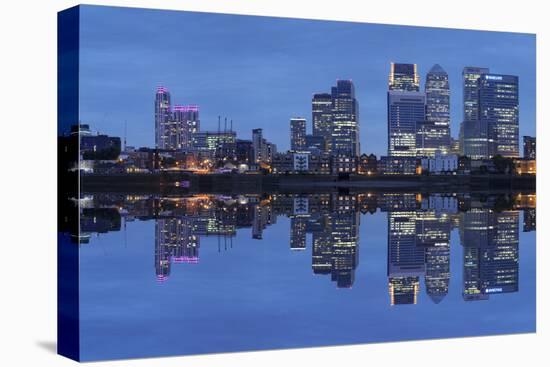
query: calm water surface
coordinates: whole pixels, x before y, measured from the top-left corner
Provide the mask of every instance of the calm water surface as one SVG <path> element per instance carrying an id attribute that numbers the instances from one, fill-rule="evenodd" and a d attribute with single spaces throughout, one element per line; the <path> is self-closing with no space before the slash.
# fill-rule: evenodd
<path id="1" fill-rule="evenodd" d="M 328 193 L 311 195 L 250 195 L 230 196 L 198 195 L 175 198 L 123 195 L 90 195 L 85 198 L 81 216 L 81 229 L 88 234 L 80 242 L 80 307 L 82 360 L 90 360 L 240 351 L 251 350 L 533 332 L 535 328 L 535 214 L 533 195 L 507 195 L 503 197 L 479 197 L 467 194 L 423 195 L 411 193 L 368 194 Z"/>

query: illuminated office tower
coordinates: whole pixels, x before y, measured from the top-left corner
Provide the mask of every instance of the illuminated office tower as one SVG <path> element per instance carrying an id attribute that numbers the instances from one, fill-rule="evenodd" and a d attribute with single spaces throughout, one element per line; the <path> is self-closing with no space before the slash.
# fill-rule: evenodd
<path id="1" fill-rule="evenodd" d="M 491 236 L 491 232 L 493 228 L 492 218 L 494 218 L 494 214 L 487 209 L 472 208 L 472 209 L 461 214 L 460 221 L 460 237 L 463 248 L 463 291 L 462 293 L 464 301 L 487 300 L 488 296 L 483 291 L 483 284 L 481 273 L 481 262 L 484 255 L 484 249 L 487 245 Z"/>
<path id="2" fill-rule="evenodd" d="M 418 65 L 414 64 L 390 63 L 389 86 L 389 90 L 416 92 L 420 92 L 420 79 L 419 75 L 417 71 L 417 66 Z"/>
<path id="3" fill-rule="evenodd" d="M 353 285 L 355 277 L 355 270 L 358 264 L 360 213 L 356 210 L 357 203 L 357 199 L 355 195 L 333 194 L 332 201 L 332 211 L 329 217 L 329 224 L 332 246 L 332 254 L 331 279 L 336 282 L 338 288 L 349 288 Z"/>
<path id="4" fill-rule="evenodd" d="M 519 287 L 519 211 L 506 211 L 491 214 L 494 216 L 494 231 L 492 236 L 481 260 L 480 274 L 482 281 L 482 292 L 487 295 L 503 293 L 517 292 Z"/>
<path id="5" fill-rule="evenodd" d="M 313 136 L 319 136 L 323 137 L 325 146 L 324 151 L 330 152 L 332 144 L 331 145 L 332 125 L 332 96 L 328 93 L 319 93 L 313 95 L 312 102 L 312 126 Z"/>
<path id="6" fill-rule="evenodd" d="M 527 136 L 523 136 L 523 157 L 526 159 L 530 159 L 535 160 L 536 158 L 536 137 Z"/>
<path id="7" fill-rule="evenodd" d="M 391 275 L 423 275 L 425 270 L 424 255 L 424 247 L 417 246 L 416 237 L 416 213 L 413 211 L 396 211 L 392 212 L 388 212 L 388 273 Z"/>
<path id="8" fill-rule="evenodd" d="M 395 305 L 416 304 L 420 287 L 419 280 L 419 276 L 409 276 L 405 277 L 399 276 L 401 277 L 389 277 L 389 286 L 390 304 Z"/>
<path id="9" fill-rule="evenodd" d="M 330 201 L 331 208 L 330 213 L 319 216 L 319 225 L 320 229 L 312 233 L 313 242 L 312 255 L 312 267 L 314 274 L 330 274 L 332 281 L 336 282 L 338 288 L 350 288 L 353 284 L 355 277 L 355 270 L 358 264 L 359 228 L 360 215 L 357 209 L 357 199 L 356 195 L 350 195 L 332 194 Z"/>
<path id="10" fill-rule="evenodd" d="M 260 163 L 265 161 L 267 154 L 267 148 L 264 143 L 265 139 L 263 139 L 263 132 L 262 128 L 252 129 L 252 142 L 254 158 L 254 163 Z"/>
<path id="11" fill-rule="evenodd" d="M 427 74 L 425 87 L 426 103 L 426 116 L 425 121 L 421 121 L 417 129 L 417 156 L 424 157 L 433 157 L 437 151 L 447 155 L 451 151 L 450 124 L 450 92 L 448 75 L 439 64 L 435 64 Z"/>
<path id="12" fill-rule="evenodd" d="M 291 150 L 296 151 L 303 151 L 306 147 L 306 120 L 303 118 L 290 118 L 290 142 Z"/>
<path id="13" fill-rule="evenodd" d="M 191 148 L 192 142 L 192 135 L 199 132 L 200 128 L 199 107 L 195 105 L 191 105 L 185 106 L 177 105 L 173 107 L 171 119 L 177 124 L 177 131 L 174 137 L 169 141 L 172 141 L 170 149 L 186 149 Z"/>
<path id="14" fill-rule="evenodd" d="M 290 233 L 290 246 L 291 250 L 306 250 L 306 228 L 307 218 L 301 217 L 293 217 L 290 224 L 291 228 Z"/>
<path id="15" fill-rule="evenodd" d="M 479 115 L 480 127 L 487 127 L 488 143 L 488 156 L 489 158 L 499 155 L 505 157 L 515 158 L 519 157 L 519 88 L 517 76 L 494 74 L 482 74 L 479 80 Z"/>
<path id="16" fill-rule="evenodd" d="M 518 292 L 519 280 L 519 211 L 511 211 L 497 212 L 487 209 L 474 209 L 462 214 L 462 221 L 460 229 L 461 241 L 464 253 L 463 288 L 463 298 L 468 301 L 475 300 L 487 300 L 491 294 Z"/>
<path id="17" fill-rule="evenodd" d="M 211 152 L 217 158 L 229 157 L 232 159 L 236 157 L 236 131 L 225 130 L 227 131 L 202 131 L 191 134 L 191 146 L 198 151 L 207 152 Z"/>
<path id="18" fill-rule="evenodd" d="M 413 211 L 394 211 L 388 213 L 388 270 L 390 302 L 392 305 L 397 304 L 415 304 L 417 300 L 417 296 L 419 289 L 419 277 L 425 273 L 425 262 L 424 247 L 416 245 L 416 213 Z"/>
<path id="19" fill-rule="evenodd" d="M 482 74 L 490 73 L 488 68 L 472 67 L 465 67 L 462 74 L 463 88 L 463 120 L 460 126 L 460 149 L 461 153 L 474 159 L 486 158 L 488 155 L 488 141 L 487 126 L 481 124 L 479 117 L 479 80 Z"/>
<path id="20" fill-rule="evenodd" d="M 352 80 L 338 80 L 336 86 L 332 88 L 332 124 L 331 139 L 331 153 L 334 155 L 341 155 L 349 157 L 355 157 L 360 155 L 359 128 L 359 106 L 355 96 L 355 89 Z"/>
<path id="21" fill-rule="evenodd" d="M 395 157 L 417 157 L 417 146 L 416 142 L 417 138 L 417 127 L 421 125 L 425 120 L 425 97 L 424 93 L 416 92 L 408 92 L 393 90 L 388 92 L 388 155 Z"/>
<path id="22" fill-rule="evenodd" d="M 450 279 L 450 242 L 441 241 L 429 246 L 426 249 L 426 271 L 425 278 L 426 292 L 432 301 L 437 304 L 441 302 L 444 297 L 448 294 L 449 283 Z"/>
<path id="23" fill-rule="evenodd" d="M 267 226 L 267 225 L 275 223 L 277 217 L 273 215 L 271 205 L 265 205 L 259 202 L 254 209 L 253 221 L 252 230 L 252 237 L 255 239 L 263 239 L 263 231 Z"/>
<path id="24" fill-rule="evenodd" d="M 449 214 L 444 212 L 437 212 L 434 210 L 424 210 L 416 212 L 415 226 L 416 238 L 416 242 L 417 246 L 432 246 L 441 243 L 448 243 L 450 239 L 451 223 Z"/>
<path id="25" fill-rule="evenodd" d="M 166 149 L 167 138 L 165 130 L 168 130 L 166 125 L 170 122 L 171 116 L 171 101 L 170 93 L 167 88 L 161 86 L 157 88 L 155 100 L 155 147 L 158 149 Z"/>
<path id="26" fill-rule="evenodd" d="M 332 242 L 330 228 L 330 220 L 329 218 L 330 214 L 324 214 L 319 219 L 320 225 L 322 230 L 312 234 L 312 267 L 314 274 L 330 274 L 332 271 Z"/>

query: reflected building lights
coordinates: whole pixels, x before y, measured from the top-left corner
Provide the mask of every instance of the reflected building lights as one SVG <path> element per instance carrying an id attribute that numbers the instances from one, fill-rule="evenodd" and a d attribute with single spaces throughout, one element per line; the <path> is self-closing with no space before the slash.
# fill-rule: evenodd
<path id="1" fill-rule="evenodd" d="M 215 236 L 218 243 L 218 251 L 231 249 L 239 229 L 252 228 L 251 238 L 262 240 L 267 228 L 277 223 L 277 216 L 289 217 L 290 250 L 304 252 L 311 251 L 311 267 L 313 275 L 328 275 L 337 288 L 351 288 L 356 281 L 355 273 L 359 264 L 359 231 L 362 213 L 367 217 L 379 209 L 387 214 L 387 265 L 388 291 L 391 305 L 415 304 L 419 302 L 422 279 L 426 296 L 435 304 L 442 303 L 448 294 L 451 275 L 451 231 L 458 229 L 462 252 L 462 296 L 465 301 L 486 300 L 496 294 L 517 292 L 519 288 L 519 212 L 523 211 L 523 228 L 534 228 L 535 204 L 534 194 L 520 194 L 510 197 L 482 197 L 458 194 L 374 193 L 362 194 L 336 192 L 306 195 L 288 194 L 229 196 L 201 195 L 173 198 L 156 198 L 106 194 L 92 196 L 82 215 L 81 227 L 89 234 L 95 233 L 99 235 L 123 229 L 121 224 L 136 220 L 155 220 L 155 274 L 158 282 L 166 282 L 171 275 L 173 263 L 179 266 L 198 265 L 201 237 Z"/>

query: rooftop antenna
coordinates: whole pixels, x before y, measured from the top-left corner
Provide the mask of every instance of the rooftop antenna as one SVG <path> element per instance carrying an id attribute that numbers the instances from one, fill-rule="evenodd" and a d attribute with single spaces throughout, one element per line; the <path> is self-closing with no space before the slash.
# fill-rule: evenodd
<path id="1" fill-rule="evenodd" d="M 227 131 L 227 117 L 225 117 L 224 122 L 224 133 L 228 132 Z"/>
<path id="2" fill-rule="evenodd" d="M 127 120 L 125 120 L 124 123 L 124 144 L 123 148 L 124 152 L 126 150 L 127 142 L 126 138 L 127 132 Z"/>
<path id="3" fill-rule="evenodd" d="M 230 131 L 233 132 L 233 121 L 231 118 L 230 123 Z"/>
<path id="4" fill-rule="evenodd" d="M 220 125 L 221 121 L 220 123 L 221 116 L 218 116 L 218 135 L 220 132 Z"/>

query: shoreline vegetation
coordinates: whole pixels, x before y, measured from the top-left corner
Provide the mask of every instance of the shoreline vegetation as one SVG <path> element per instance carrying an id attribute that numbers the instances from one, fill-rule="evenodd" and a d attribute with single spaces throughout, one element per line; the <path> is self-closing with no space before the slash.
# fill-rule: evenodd
<path id="1" fill-rule="evenodd" d="M 536 175 L 484 174 L 460 175 L 394 175 L 376 176 L 354 175 L 345 176 L 323 175 L 307 175 L 215 174 L 197 174 L 178 172 L 158 172 L 156 173 L 107 174 L 85 174 L 80 176 L 81 192 L 104 192 L 108 191 L 125 192 L 186 194 L 187 193 L 246 193 L 283 191 L 296 192 L 347 190 L 397 191 L 406 190 L 414 190 L 426 192 L 487 192 L 536 191 Z"/>

